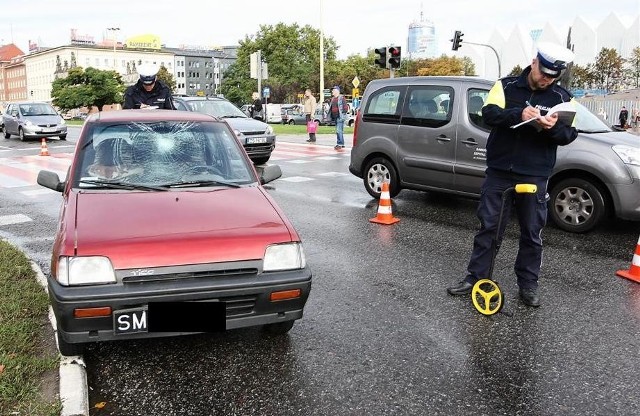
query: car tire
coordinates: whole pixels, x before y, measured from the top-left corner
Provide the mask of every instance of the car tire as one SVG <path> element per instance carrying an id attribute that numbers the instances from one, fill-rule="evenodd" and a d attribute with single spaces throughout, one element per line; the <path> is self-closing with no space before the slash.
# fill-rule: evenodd
<path id="1" fill-rule="evenodd" d="M 3 126 L 4 137 L 5 139 L 9 139 L 11 136 L 11 134 L 7 132 L 6 127 L 7 126 Z"/>
<path id="2" fill-rule="evenodd" d="M 21 141 L 25 141 L 26 139 L 24 134 L 24 130 L 21 128 L 19 128 L 18 133 L 19 137 Z"/>
<path id="3" fill-rule="evenodd" d="M 288 123 L 290 125 L 295 125 L 295 121 L 293 120 L 289 120 Z"/>
<path id="4" fill-rule="evenodd" d="M 550 192 L 549 209 L 549 214 L 551 219 L 557 227 L 568 232 L 579 233 L 585 233 L 595 228 L 606 216 L 606 207 L 604 194 L 602 190 L 595 184 L 586 179 L 574 178 L 569 178 L 561 181 L 554 185 Z"/>
<path id="5" fill-rule="evenodd" d="M 56 332 L 58 344 L 58 348 L 61 354 L 65 356 L 70 356 L 81 355 L 84 351 L 84 344 L 78 343 L 69 343 L 63 340 L 59 332 Z"/>
<path id="6" fill-rule="evenodd" d="M 251 159 L 255 165 L 261 165 L 267 163 L 267 162 L 270 158 L 270 154 L 269 156 L 258 158 Z"/>
<path id="7" fill-rule="evenodd" d="M 61 140 L 65 141 L 67 137 L 67 134 L 62 134 L 64 135 L 60 135 L 59 138 Z"/>
<path id="8" fill-rule="evenodd" d="M 347 124 L 348 127 L 352 127 L 354 123 L 354 120 L 352 119 L 350 119 Z"/>
<path id="9" fill-rule="evenodd" d="M 376 157 L 367 163 L 363 172 L 363 180 L 365 188 L 372 197 L 379 199 L 381 194 L 382 182 L 389 182 L 389 191 L 390 197 L 395 197 L 401 190 L 396 168 L 394 166 L 386 157 Z"/>
<path id="10" fill-rule="evenodd" d="M 270 335 L 283 335 L 289 332 L 292 328 L 295 322 L 294 319 L 290 321 L 282 322 L 277 323 L 267 324 L 263 326 L 263 331 Z"/>

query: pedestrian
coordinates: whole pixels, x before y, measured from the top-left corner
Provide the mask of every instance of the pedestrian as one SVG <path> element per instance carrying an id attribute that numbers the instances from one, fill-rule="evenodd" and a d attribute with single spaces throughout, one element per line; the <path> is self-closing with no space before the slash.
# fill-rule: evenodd
<path id="1" fill-rule="evenodd" d="M 638 128 L 640 124 L 640 109 L 636 107 L 637 108 L 633 108 L 631 121 L 634 131 L 638 131 Z"/>
<path id="2" fill-rule="evenodd" d="M 508 76 L 497 81 L 493 86 L 482 109 L 483 120 L 492 128 L 487 142 L 486 159 L 487 168 L 477 212 L 481 227 L 475 236 L 466 276 L 460 283 L 447 289 L 450 295 L 468 295 L 477 280 L 487 278 L 495 249 L 492 240 L 501 241 L 513 206 L 516 212 L 520 227 L 519 247 L 514 266 L 520 297 L 525 305 L 537 307 L 541 304 L 537 290 L 542 258 L 542 242 L 541 233 L 547 219 L 547 182 L 556 161 L 557 146 L 566 145 L 576 139 L 578 133 L 575 128 L 558 120 L 557 115 L 547 116 L 545 111 L 560 103 L 573 101 L 573 97 L 567 90 L 556 83 L 574 56 L 571 51 L 559 45 L 541 42 L 530 66 L 526 67 L 519 76 Z M 503 191 L 519 183 L 528 183 L 537 185 L 536 195 L 510 195 L 505 204 L 501 229 L 496 230 L 502 204 Z M 533 117 L 537 119 L 516 128 L 510 127 Z"/>
<path id="3" fill-rule="evenodd" d="M 346 100 L 342 94 L 340 94 L 340 87 L 335 85 L 332 89 L 332 98 L 329 105 L 329 113 L 331 120 L 335 122 L 336 128 L 337 143 L 334 148 L 337 150 L 344 149 L 344 123 L 349 109 Z"/>
<path id="4" fill-rule="evenodd" d="M 138 66 L 139 81 L 125 89 L 123 109 L 157 108 L 175 110 L 172 98 L 172 92 L 170 88 L 156 77 L 159 70 L 158 65 L 146 64 Z"/>
<path id="5" fill-rule="evenodd" d="M 618 117 L 619 119 L 620 127 L 623 129 L 625 129 L 627 125 L 628 115 L 628 111 L 625 106 L 622 106 L 622 108 L 620 112 Z"/>
<path id="6" fill-rule="evenodd" d="M 317 106 L 317 102 L 316 98 L 312 94 L 310 89 L 306 89 L 304 95 L 303 106 L 306 117 L 307 125 L 309 125 L 309 122 L 314 122 L 313 118 L 316 111 Z M 312 143 L 316 143 L 316 138 L 315 125 L 313 131 L 307 129 L 309 137 L 306 141 Z"/>
<path id="7" fill-rule="evenodd" d="M 252 104 L 249 109 L 250 113 L 250 117 L 259 120 L 264 121 L 264 119 L 262 115 L 263 106 L 262 101 L 258 92 L 253 92 L 252 95 Z"/>

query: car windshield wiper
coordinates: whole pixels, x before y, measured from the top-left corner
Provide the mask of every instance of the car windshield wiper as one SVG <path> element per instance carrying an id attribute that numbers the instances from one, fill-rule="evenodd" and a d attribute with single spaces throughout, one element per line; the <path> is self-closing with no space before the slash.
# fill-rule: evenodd
<path id="1" fill-rule="evenodd" d="M 223 118 L 247 118 L 246 116 L 236 115 L 223 115 L 219 117 Z"/>
<path id="2" fill-rule="evenodd" d="M 149 185 L 144 184 L 130 183 L 118 181 L 105 180 L 95 179 L 81 179 L 80 183 L 84 184 L 95 185 L 100 187 L 116 189 L 136 190 L 157 191 L 165 191 L 169 190 L 166 187 Z"/>
<path id="3" fill-rule="evenodd" d="M 235 183 L 223 181 L 213 180 L 196 180 L 192 181 L 183 181 L 164 184 L 161 186 L 169 188 L 177 188 L 198 187 L 202 187 L 219 185 L 231 187 L 238 188 L 242 187 L 242 185 Z"/>

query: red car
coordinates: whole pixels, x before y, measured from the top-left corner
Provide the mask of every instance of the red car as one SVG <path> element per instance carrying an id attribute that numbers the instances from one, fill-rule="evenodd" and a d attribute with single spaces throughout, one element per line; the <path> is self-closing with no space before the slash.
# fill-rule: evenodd
<path id="1" fill-rule="evenodd" d="M 163 110 L 121 110 L 91 115 L 84 124 L 66 180 L 61 182 L 56 172 L 40 171 L 38 184 L 62 193 L 62 203 L 48 280 L 49 296 L 57 321 L 57 339 L 62 355 L 80 354 L 84 343 L 109 340 L 169 336 L 262 325 L 270 333 L 286 333 L 301 316 L 310 291 L 312 274 L 306 263 L 301 240 L 293 226 L 262 185 L 281 176 L 281 169 L 274 164 L 256 170 L 230 127 L 225 121 L 201 113 Z"/>

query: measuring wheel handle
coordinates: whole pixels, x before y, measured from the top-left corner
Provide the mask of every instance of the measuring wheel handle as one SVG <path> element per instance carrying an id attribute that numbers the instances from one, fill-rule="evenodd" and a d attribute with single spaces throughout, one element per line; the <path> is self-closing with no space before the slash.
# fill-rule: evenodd
<path id="1" fill-rule="evenodd" d="M 504 299 L 503 294 L 497 283 L 490 279 L 481 279 L 476 282 L 473 287 L 471 292 L 472 302 L 477 311 L 484 315 L 490 316 L 499 312 L 504 305 Z"/>

